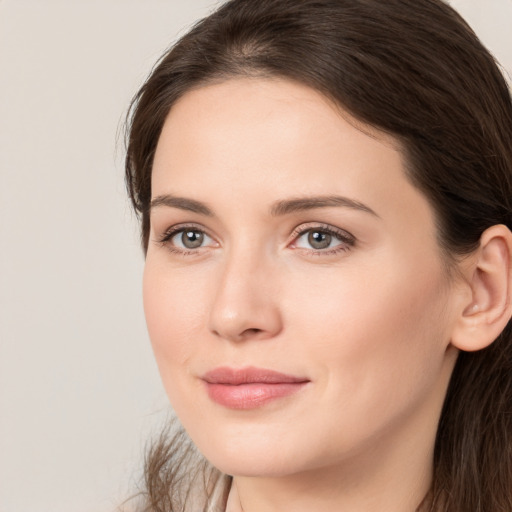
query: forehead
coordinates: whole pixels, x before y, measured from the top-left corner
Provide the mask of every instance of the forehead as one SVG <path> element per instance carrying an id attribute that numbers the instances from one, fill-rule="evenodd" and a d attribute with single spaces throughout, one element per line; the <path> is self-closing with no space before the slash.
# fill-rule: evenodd
<path id="1" fill-rule="evenodd" d="M 320 93 L 303 85 L 280 79 L 241 78 L 199 88 L 186 93 L 172 108 L 166 120 L 158 143 L 153 170 L 153 186 L 158 187 L 162 181 L 171 175 L 176 179 L 192 179 L 195 172 L 215 173 L 217 182 L 225 177 L 231 182 L 239 178 L 255 180 L 259 177 L 277 180 L 280 176 L 290 183 L 298 181 L 316 183 L 343 179 L 347 181 L 353 171 L 373 168 L 377 159 L 381 170 L 373 175 L 370 180 L 389 178 L 389 168 L 403 169 L 402 156 L 397 140 L 371 127 L 364 126 Z"/>

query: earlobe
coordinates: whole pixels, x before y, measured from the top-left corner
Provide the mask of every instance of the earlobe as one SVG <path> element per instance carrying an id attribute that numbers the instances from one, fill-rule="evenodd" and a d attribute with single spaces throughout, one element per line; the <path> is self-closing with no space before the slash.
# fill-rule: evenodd
<path id="1" fill-rule="evenodd" d="M 482 234 L 479 247 L 471 259 L 473 263 L 468 272 L 468 284 L 471 290 L 471 298 L 464 306 L 458 318 L 451 340 L 452 345 L 463 351 L 476 351 L 484 348 L 491 344 L 503 330 L 512 316 L 512 233 L 505 225 L 496 225 L 489 228 Z"/>

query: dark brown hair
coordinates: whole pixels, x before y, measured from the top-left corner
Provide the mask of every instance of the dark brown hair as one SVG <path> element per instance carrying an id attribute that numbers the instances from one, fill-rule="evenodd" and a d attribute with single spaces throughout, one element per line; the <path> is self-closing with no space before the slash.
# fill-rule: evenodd
<path id="1" fill-rule="evenodd" d="M 409 180 L 425 194 L 436 214 L 439 242 L 449 261 L 477 249 L 482 231 L 498 223 L 512 228 L 512 105 L 510 91 L 495 61 L 461 17 L 440 0 L 231 0 L 195 26 L 160 61 L 132 103 L 127 141 L 126 178 L 130 197 L 142 223 L 142 242 L 145 250 L 148 243 L 152 161 L 162 126 L 173 104 L 190 89 L 238 76 L 265 76 L 291 79 L 318 90 L 363 123 L 392 135 L 402 145 Z M 431 493 L 425 503 L 429 510 L 440 512 L 512 512 L 512 328 L 510 324 L 495 342 L 480 352 L 459 354 L 442 413 L 435 446 L 434 477 Z M 147 477 L 152 511 L 178 511 L 172 497 L 177 493 L 173 476 L 173 450 L 163 450 L 161 443 L 149 458 Z M 154 482 L 165 482 L 155 492 Z"/>

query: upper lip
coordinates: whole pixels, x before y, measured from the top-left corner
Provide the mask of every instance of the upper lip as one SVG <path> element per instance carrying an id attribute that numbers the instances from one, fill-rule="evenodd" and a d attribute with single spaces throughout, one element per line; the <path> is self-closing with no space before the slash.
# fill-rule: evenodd
<path id="1" fill-rule="evenodd" d="M 205 373 L 202 377 L 203 380 L 210 384 L 238 385 L 256 383 L 276 384 L 285 383 L 304 383 L 310 381 L 307 378 L 284 374 L 273 370 L 251 367 L 246 367 L 238 369 L 227 367 L 219 367 Z"/>

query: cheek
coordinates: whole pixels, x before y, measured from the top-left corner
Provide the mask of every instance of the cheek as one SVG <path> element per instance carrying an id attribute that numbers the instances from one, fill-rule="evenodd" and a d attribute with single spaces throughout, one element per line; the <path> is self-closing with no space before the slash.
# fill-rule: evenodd
<path id="1" fill-rule="evenodd" d="M 204 293 L 204 286 L 199 286 L 199 280 L 187 280 L 181 279 L 179 270 L 171 270 L 162 265 L 157 265 L 148 257 L 144 271 L 143 286 L 143 293 L 144 309 L 148 331 L 157 363 L 160 369 L 164 383 L 168 374 L 164 369 L 174 366 L 184 366 L 189 359 L 199 338 L 198 334 L 205 322 L 205 312 L 204 303 L 201 299 L 201 293 Z"/>
<path id="2" fill-rule="evenodd" d="M 378 406 L 379 401 L 389 402 L 400 396 L 403 400 L 396 400 L 397 404 L 406 400 L 414 388 L 423 393 L 435 383 L 441 370 L 445 350 L 449 340 L 448 331 L 447 298 L 442 271 L 430 265 L 425 272 L 418 272 L 419 266 L 405 262 L 401 265 L 360 265 L 357 271 L 344 273 L 339 279 L 333 278 L 306 283 L 306 289 L 293 293 L 297 299 L 291 311 L 292 317 L 288 323 L 303 341 L 300 350 L 304 359 L 317 362 L 318 378 L 329 391 L 328 395 L 339 394 L 334 400 L 369 406 Z"/>

